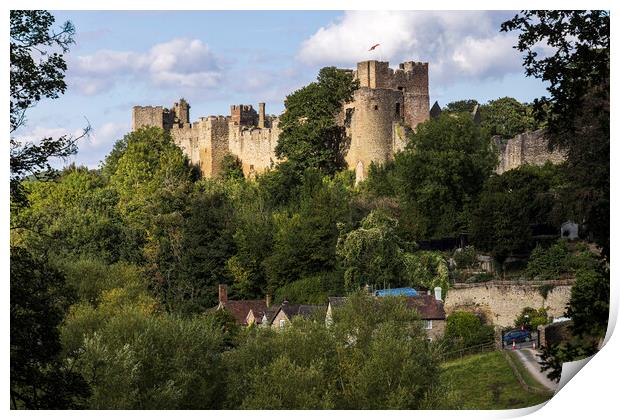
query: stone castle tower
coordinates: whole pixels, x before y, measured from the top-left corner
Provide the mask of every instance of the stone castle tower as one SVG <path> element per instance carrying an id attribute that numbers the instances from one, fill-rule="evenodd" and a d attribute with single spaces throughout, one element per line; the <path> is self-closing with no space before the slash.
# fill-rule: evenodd
<path id="1" fill-rule="evenodd" d="M 405 146 L 407 132 L 429 118 L 428 63 L 404 62 L 396 70 L 389 68 L 389 62 L 361 61 L 352 73 L 360 81 L 360 87 L 354 94 L 353 101 L 345 105 L 337 120 L 345 127 L 350 142 L 345 158 L 349 168 L 356 171 L 356 182 L 366 179 L 370 162 L 383 163 L 392 158 L 395 152 L 400 150 Z M 132 131 L 149 125 L 169 130 L 176 144 L 182 149 L 191 162 L 199 166 L 204 177 L 213 177 L 219 173 L 223 157 L 229 153 L 235 155 L 241 160 L 244 174 L 249 177 L 264 171 L 276 164 L 275 148 L 279 136 L 278 121 L 277 117 L 265 115 L 265 104 L 260 102 L 258 112 L 250 105 L 231 105 L 230 116 L 215 116 L 203 117 L 190 124 L 189 113 L 190 105 L 182 99 L 169 109 L 158 106 L 135 106 L 132 113 Z"/>
<path id="2" fill-rule="evenodd" d="M 360 87 L 354 94 L 353 101 L 344 106 L 344 122 L 350 142 L 349 150 L 345 158 L 349 168 L 355 170 L 357 182 L 366 178 L 370 162 L 383 163 L 392 158 L 395 152 L 402 150 L 405 144 L 407 131 L 416 128 L 418 124 L 429 119 L 428 63 L 405 62 L 400 64 L 397 70 L 390 69 L 388 62 L 366 61 L 358 63 L 354 75 L 359 81 Z"/>

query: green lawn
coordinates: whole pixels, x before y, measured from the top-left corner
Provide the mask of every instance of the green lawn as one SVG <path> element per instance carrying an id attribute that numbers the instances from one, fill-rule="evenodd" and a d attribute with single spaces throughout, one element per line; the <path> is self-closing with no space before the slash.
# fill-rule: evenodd
<path id="1" fill-rule="evenodd" d="M 500 352 L 496 351 L 466 357 L 458 360 L 447 362 L 443 365 L 442 378 L 451 384 L 458 401 L 463 409 L 510 409 L 527 407 L 539 404 L 548 400 L 552 395 L 542 395 L 529 392 L 523 389 L 517 380 L 509 364 Z"/>

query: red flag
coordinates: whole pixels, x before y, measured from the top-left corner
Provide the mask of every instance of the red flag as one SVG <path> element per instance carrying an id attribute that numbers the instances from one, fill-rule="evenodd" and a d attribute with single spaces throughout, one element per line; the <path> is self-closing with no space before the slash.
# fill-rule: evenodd
<path id="1" fill-rule="evenodd" d="M 370 51 L 374 50 L 374 49 L 380 45 L 381 44 L 376 43 L 378 44 L 373 45 L 369 50 Z"/>

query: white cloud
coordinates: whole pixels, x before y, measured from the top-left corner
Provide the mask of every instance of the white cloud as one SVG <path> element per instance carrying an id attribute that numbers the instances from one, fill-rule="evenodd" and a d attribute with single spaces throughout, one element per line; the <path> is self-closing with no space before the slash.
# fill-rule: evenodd
<path id="1" fill-rule="evenodd" d="M 511 47 L 516 44 L 515 34 L 499 33 L 500 23 L 514 14 L 510 12 L 457 11 L 428 12 L 424 11 L 351 11 L 335 22 L 320 29 L 303 43 L 298 54 L 300 61 L 310 64 L 351 66 L 355 62 L 372 59 L 391 61 L 392 65 L 409 60 L 429 62 L 431 81 L 446 83 L 465 78 L 480 79 L 503 76 L 508 73 L 522 71 L 520 54 Z M 376 50 L 368 52 L 370 45 L 381 43 Z"/>
<path id="2" fill-rule="evenodd" d="M 90 146 L 98 148 L 102 146 L 108 146 L 109 150 L 112 145 L 130 131 L 129 123 L 124 123 L 108 122 L 99 127 L 94 127 L 89 139 L 87 142 Z"/>
<path id="3" fill-rule="evenodd" d="M 182 38 L 155 45 L 147 52 L 143 53 L 128 51 L 101 50 L 89 55 L 78 56 L 69 63 L 69 82 L 76 86 L 83 95 L 93 95 L 110 88 L 120 80 L 129 80 L 133 82 L 149 82 L 160 87 L 171 87 L 206 88 L 216 86 L 221 78 L 221 73 L 216 56 L 208 46 L 200 40 Z"/>

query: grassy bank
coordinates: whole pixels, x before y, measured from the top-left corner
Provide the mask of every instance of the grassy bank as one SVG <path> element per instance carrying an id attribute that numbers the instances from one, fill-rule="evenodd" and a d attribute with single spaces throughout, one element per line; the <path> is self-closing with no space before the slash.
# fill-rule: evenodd
<path id="1" fill-rule="evenodd" d="M 496 351 L 467 357 L 458 360 L 447 362 L 442 366 L 444 379 L 451 383 L 463 409 L 508 409 L 521 408 L 536 405 L 548 400 L 552 395 L 542 395 L 526 391 L 519 383 L 508 363 L 501 353 Z"/>

